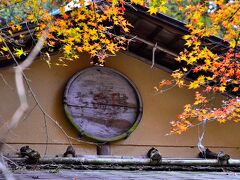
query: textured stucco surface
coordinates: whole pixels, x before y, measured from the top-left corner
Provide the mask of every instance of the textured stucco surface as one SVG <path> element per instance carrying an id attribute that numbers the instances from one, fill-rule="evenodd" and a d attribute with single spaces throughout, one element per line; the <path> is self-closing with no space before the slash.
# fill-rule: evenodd
<path id="1" fill-rule="evenodd" d="M 112 155 L 130 155 L 141 156 L 146 154 L 147 150 L 154 146 L 158 148 L 165 157 L 196 157 L 198 151 L 196 147 L 198 136 L 201 131 L 201 127 L 195 127 L 181 135 L 176 135 L 166 136 L 170 129 L 169 121 L 174 120 L 177 114 L 181 112 L 184 104 L 193 102 L 193 92 L 188 90 L 175 88 L 163 94 L 155 94 L 153 87 L 157 85 L 161 79 L 170 79 L 170 74 L 158 68 L 150 68 L 150 66 L 138 60 L 124 54 L 120 54 L 115 57 L 110 58 L 106 63 L 106 67 L 111 67 L 125 75 L 135 83 L 142 97 L 143 103 L 143 114 L 141 122 L 137 128 L 127 139 L 117 142 L 111 143 L 111 151 Z M 87 56 L 81 56 L 79 60 L 74 62 L 68 62 L 68 67 L 53 66 L 49 69 L 48 64 L 41 60 L 36 60 L 29 69 L 25 71 L 31 86 L 39 101 L 47 113 L 51 115 L 68 134 L 74 138 L 78 138 L 78 134 L 65 116 L 63 111 L 62 98 L 65 86 L 68 80 L 76 73 L 85 68 L 90 66 L 89 60 Z M 46 148 L 46 144 L 47 138 L 43 114 L 37 106 L 34 109 L 35 103 L 29 92 L 28 97 L 30 104 L 29 115 L 21 122 L 17 128 L 9 133 L 7 139 L 8 145 L 4 147 L 6 153 L 15 153 L 22 145 L 29 145 L 43 154 Z M 239 124 L 232 123 L 221 125 L 213 122 L 208 124 L 204 140 L 204 144 L 210 147 L 215 152 L 222 150 L 228 153 L 234 157 L 240 157 L 240 141 Z M 14 111 L 17 107 L 19 103 L 14 82 L 14 72 L 12 67 L 1 69 L 1 73 L 8 83 L 0 82 L 1 101 L 0 102 L 0 121 L 2 123 L 10 119 Z M 47 155 L 51 155 L 62 154 L 65 150 L 68 143 L 67 139 L 61 131 L 54 123 L 47 119 L 48 135 Z M 96 146 L 74 141 L 77 154 L 96 154 Z M 52 62 L 57 60 L 60 56 L 52 56 Z"/>

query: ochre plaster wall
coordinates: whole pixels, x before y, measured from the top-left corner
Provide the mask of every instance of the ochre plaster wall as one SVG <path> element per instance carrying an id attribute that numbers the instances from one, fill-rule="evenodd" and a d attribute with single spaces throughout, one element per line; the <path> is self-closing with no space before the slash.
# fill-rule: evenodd
<path id="1" fill-rule="evenodd" d="M 106 64 L 107 67 L 111 67 L 127 76 L 135 83 L 142 97 L 143 103 L 143 117 L 137 129 L 125 140 L 111 143 L 111 151 L 112 155 L 130 155 L 141 156 L 146 154 L 147 150 L 154 146 L 158 148 L 165 157 L 196 157 L 198 152 L 196 146 L 201 127 L 195 127 L 181 135 L 176 135 L 166 136 L 170 129 L 169 121 L 174 120 L 177 114 L 181 112 L 184 104 L 193 102 L 193 93 L 189 90 L 174 88 L 163 94 L 156 95 L 153 87 L 157 85 L 161 79 L 165 79 L 170 78 L 170 74 L 158 68 L 151 68 L 147 64 L 124 54 L 119 54 L 115 57 L 109 58 Z M 41 60 L 36 60 L 29 69 L 25 71 L 31 86 L 39 102 L 47 113 L 58 122 L 65 132 L 74 138 L 78 138 L 78 134 L 65 116 L 63 111 L 62 98 L 65 86 L 68 80 L 76 73 L 86 67 L 90 66 L 88 56 L 83 56 L 77 61 L 68 63 L 68 67 L 53 66 L 49 69 L 48 64 Z M 63 154 L 68 144 L 68 140 L 62 131 L 48 118 L 46 118 L 46 125 L 43 114 L 34 101 L 30 93 L 28 93 L 28 99 L 30 103 L 29 112 L 25 119 L 21 121 L 16 129 L 9 132 L 6 140 L 8 144 L 4 148 L 6 153 L 15 153 L 22 145 L 29 145 L 44 154 L 45 150 L 47 155 Z M 228 153 L 234 157 L 240 157 L 240 141 L 239 124 L 228 124 L 222 125 L 212 122 L 207 125 L 204 141 L 205 145 L 216 151 L 222 150 Z M 14 74 L 12 66 L 7 68 L 1 69 L 1 73 L 7 84 L 1 80 L 0 85 L 1 98 L 0 105 L 0 119 L 1 125 L 6 121 L 10 119 L 14 111 L 17 107 L 19 103 L 14 82 Z M 78 154 L 96 154 L 96 145 L 73 141 Z M 60 56 L 52 56 L 53 61 L 57 60 Z M 47 132 L 45 127 L 47 125 Z"/>

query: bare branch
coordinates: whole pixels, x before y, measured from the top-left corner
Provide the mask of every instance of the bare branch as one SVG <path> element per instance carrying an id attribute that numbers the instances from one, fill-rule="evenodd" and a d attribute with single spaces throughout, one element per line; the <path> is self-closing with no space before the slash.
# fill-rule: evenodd
<path id="1" fill-rule="evenodd" d="M 39 52 L 43 46 L 45 41 L 47 37 L 46 32 L 44 32 L 38 41 L 36 45 L 23 63 L 17 65 L 16 69 L 15 70 L 15 81 L 17 90 L 18 98 L 19 96 L 20 105 L 15 112 L 12 117 L 10 122 L 6 124 L 6 128 L 4 128 L 4 136 L 1 138 L 4 138 L 9 131 L 10 130 L 16 128 L 16 127 L 23 116 L 27 110 L 28 109 L 28 105 L 24 83 L 23 79 L 24 77 L 23 71 L 31 65 L 33 61 L 39 53 Z M 9 52 L 13 59 L 17 62 L 15 57 L 9 48 L 6 42 L 4 40 L 3 42 L 8 49 Z"/>
<path id="2" fill-rule="evenodd" d="M 36 57 L 42 48 L 46 39 L 46 34 L 44 33 L 38 41 L 36 45 L 33 49 L 29 55 L 23 63 L 17 66 L 15 70 L 15 81 L 20 102 L 20 106 L 18 108 L 15 112 L 12 118 L 11 122 L 8 127 L 10 129 L 15 128 L 22 117 L 27 110 L 28 109 L 28 105 L 26 96 L 24 84 L 23 79 L 23 74 L 22 74 L 25 69 L 31 65 L 33 61 Z"/>
<path id="3" fill-rule="evenodd" d="M 202 142 L 205 134 L 207 120 L 204 119 L 202 125 L 202 132 L 200 137 L 198 137 L 198 142 L 197 146 L 200 152 L 204 152 L 206 149 Z"/>
<path id="4" fill-rule="evenodd" d="M 7 81 L 1 73 L 0 74 L 0 75 L 4 83 L 9 89 L 13 90 L 13 87 L 10 86 Z"/>

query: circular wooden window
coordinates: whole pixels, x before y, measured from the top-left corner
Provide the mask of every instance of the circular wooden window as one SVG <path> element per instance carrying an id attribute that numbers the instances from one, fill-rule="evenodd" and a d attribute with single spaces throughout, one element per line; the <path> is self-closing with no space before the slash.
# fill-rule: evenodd
<path id="1" fill-rule="evenodd" d="M 135 86 L 127 77 L 112 69 L 104 67 L 91 67 L 81 71 L 72 77 L 69 81 L 66 87 L 64 97 L 64 105 L 65 113 L 72 123 L 83 136 L 102 142 L 107 142 L 114 141 L 125 138 L 135 129 L 140 121 L 142 114 L 142 101 L 140 95 Z"/>

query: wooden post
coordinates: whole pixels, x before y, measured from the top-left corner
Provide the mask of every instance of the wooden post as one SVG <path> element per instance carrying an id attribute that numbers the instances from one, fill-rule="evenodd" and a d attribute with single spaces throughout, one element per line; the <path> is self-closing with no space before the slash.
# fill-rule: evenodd
<path id="1" fill-rule="evenodd" d="M 101 144 L 97 145 L 97 155 L 111 155 L 111 153 L 110 144 L 108 143 L 104 144 Z"/>
<path id="2" fill-rule="evenodd" d="M 161 162 L 162 158 L 161 154 L 160 153 L 156 148 L 153 147 L 148 151 L 147 156 L 149 158 L 150 158 L 152 164 L 159 164 Z"/>

